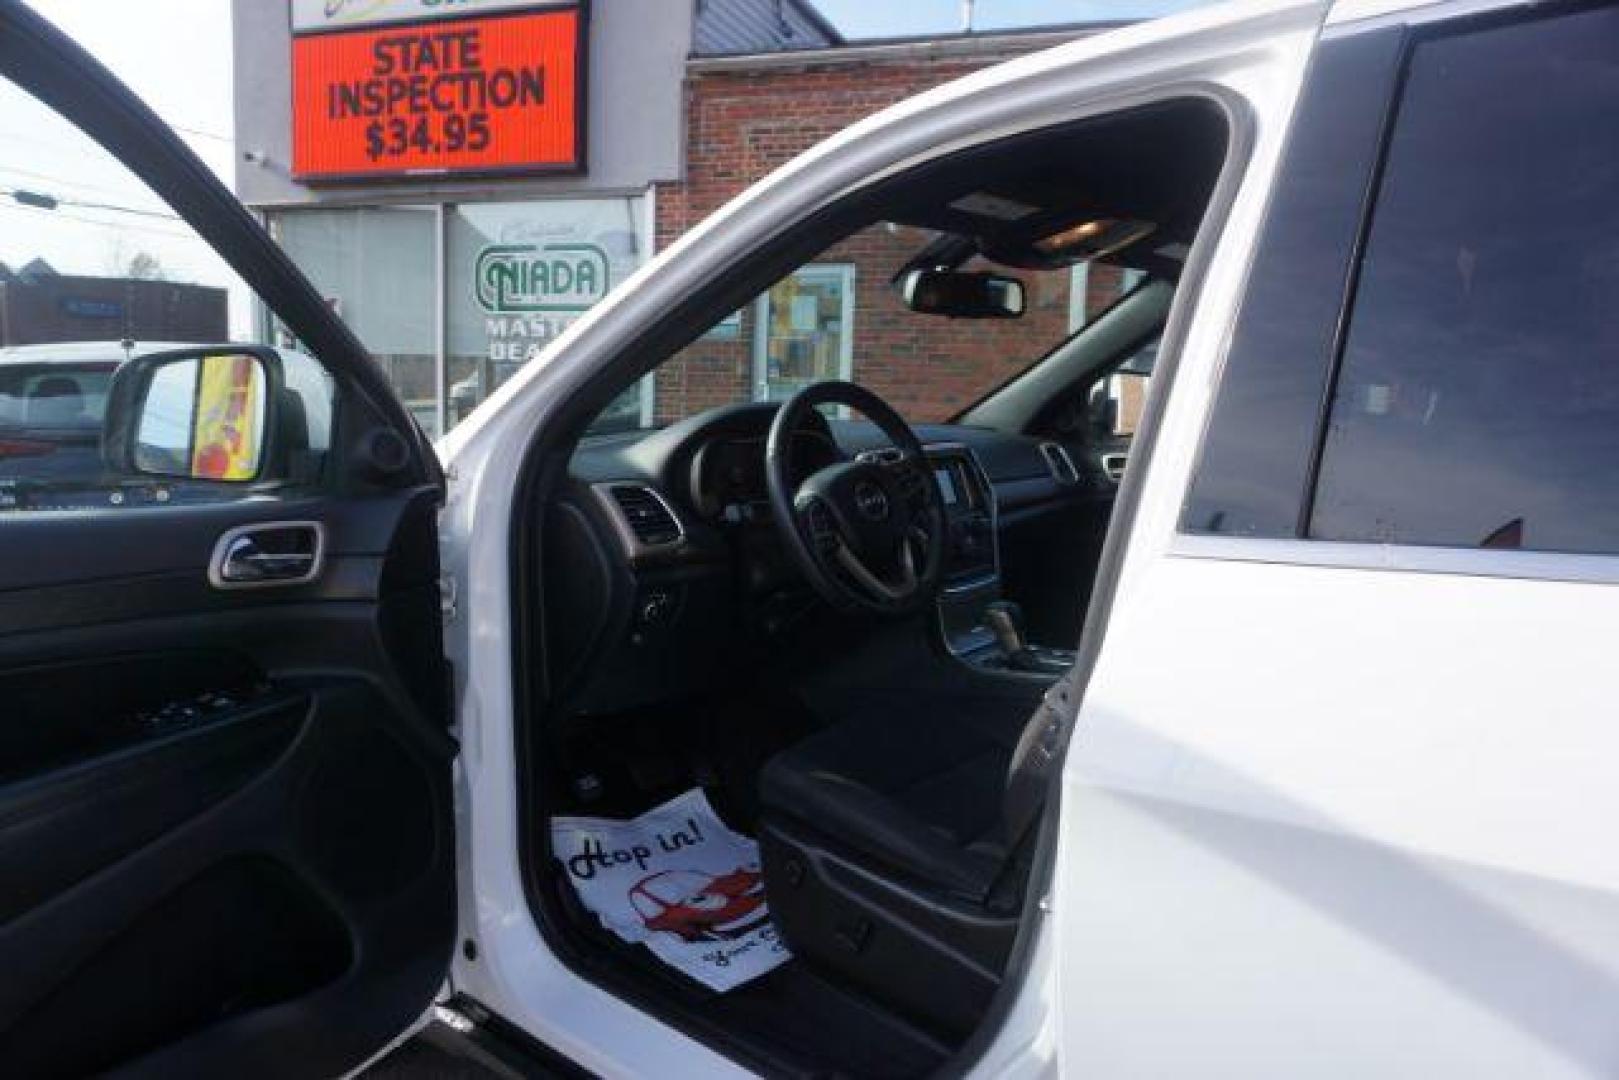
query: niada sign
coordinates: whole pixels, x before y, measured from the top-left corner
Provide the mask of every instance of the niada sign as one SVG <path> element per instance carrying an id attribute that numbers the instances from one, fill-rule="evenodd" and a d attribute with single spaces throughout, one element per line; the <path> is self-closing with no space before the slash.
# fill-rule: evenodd
<path id="1" fill-rule="evenodd" d="M 612 287 L 611 265 L 607 255 L 598 245 L 587 243 L 491 245 L 479 251 L 474 270 L 475 298 L 484 311 L 499 315 L 562 312 L 581 313 L 603 298 Z"/>
<path id="2" fill-rule="evenodd" d="M 516 203 L 464 203 L 451 215 L 448 245 L 451 296 L 448 326 L 452 356 L 484 358 L 491 365 L 486 382 L 492 388 L 516 365 L 529 360 L 638 268 L 645 248 L 645 202 L 634 198 L 576 199 L 569 198 Z"/>

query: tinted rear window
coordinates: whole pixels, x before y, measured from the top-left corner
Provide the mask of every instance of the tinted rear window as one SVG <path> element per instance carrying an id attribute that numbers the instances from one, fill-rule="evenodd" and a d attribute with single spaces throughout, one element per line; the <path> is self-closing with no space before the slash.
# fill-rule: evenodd
<path id="1" fill-rule="evenodd" d="M 1318 539 L 1593 552 L 1619 550 L 1619 284 L 1619 13 L 1608 8 L 1424 42 L 1415 49 L 1388 152 L 1333 400 L 1310 531 Z"/>
<path id="2" fill-rule="evenodd" d="M 82 429 L 99 432 L 106 405 L 108 388 L 117 363 L 8 364 L 0 358 L 0 426 L 11 430 Z"/>

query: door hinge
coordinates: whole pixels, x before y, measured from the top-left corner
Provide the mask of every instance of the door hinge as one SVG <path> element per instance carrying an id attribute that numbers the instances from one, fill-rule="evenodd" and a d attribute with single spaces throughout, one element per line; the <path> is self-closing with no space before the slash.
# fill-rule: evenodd
<path id="1" fill-rule="evenodd" d="M 442 619 L 447 624 L 455 622 L 458 616 L 458 586 L 456 578 L 449 574 L 442 574 L 439 579 L 440 602 Z"/>

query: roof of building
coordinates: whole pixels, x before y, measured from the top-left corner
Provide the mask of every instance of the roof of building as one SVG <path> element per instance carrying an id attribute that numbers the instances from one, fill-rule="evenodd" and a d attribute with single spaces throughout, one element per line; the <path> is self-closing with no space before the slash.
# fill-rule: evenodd
<path id="1" fill-rule="evenodd" d="M 1110 20 L 964 33 L 857 39 L 798 49 L 693 56 L 688 62 L 688 71 L 716 73 L 881 62 L 920 62 L 953 58 L 975 57 L 988 61 L 1013 57 L 1124 27 L 1138 20 Z"/>
<path id="2" fill-rule="evenodd" d="M 31 284 L 43 279 L 52 278 L 59 276 L 55 268 L 42 258 L 34 258 L 14 273 L 18 280 Z"/>
<path id="3" fill-rule="evenodd" d="M 765 53 L 834 47 L 844 44 L 844 38 L 808 0 L 696 0 L 693 51 L 695 56 L 715 56 Z"/>

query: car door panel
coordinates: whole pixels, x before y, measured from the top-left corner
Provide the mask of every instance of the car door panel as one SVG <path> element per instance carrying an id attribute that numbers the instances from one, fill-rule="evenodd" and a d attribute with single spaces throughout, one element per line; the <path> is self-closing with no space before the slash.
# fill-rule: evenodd
<path id="1" fill-rule="evenodd" d="M 26 779 L 6 783 L 0 797 L 0 924 L 10 922 L 222 799 L 264 770 L 289 747 L 308 709 L 307 698 L 276 693 L 192 728 L 135 740 L 124 732 L 132 723 L 104 723 L 106 716 L 90 718 L 105 749 L 80 755 L 70 742 L 64 746 L 67 763 L 35 770 L 24 765 Z M 162 664 L 164 658 L 146 655 L 141 662 Z M 71 669 L 53 669 L 70 678 L 78 675 Z"/>
<path id="2" fill-rule="evenodd" d="M 284 1071 L 340 1071 L 410 1022 L 441 981 L 453 931 L 452 844 L 440 669 L 421 660 L 437 651 L 437 570 L 431 557 L 436 492 L 427 487 L 395 495 L 158 512 L 126 524 L 114 515 L 44 515 L 0 528 L 5 628 L 0 641 L 0 839 L 0 947 L 8 972 L 0 984 L 0 1058 L 21 1075 L 79 1074 L 148 1057 L 141 1068 L 169 1074 L 214 1061 L 210 1049 L 240 1061 L 257 1044 Z M 224 591 L 208 585 L 207 566 L 220 532 L 246 520 L 320 520 L 331 543 L 324 574 L 315 584 Z M 22 559 L 22 551 L 57 551 L 57 557 Z M 129 542 L 149 528 L 154 543 Z"/>

